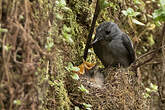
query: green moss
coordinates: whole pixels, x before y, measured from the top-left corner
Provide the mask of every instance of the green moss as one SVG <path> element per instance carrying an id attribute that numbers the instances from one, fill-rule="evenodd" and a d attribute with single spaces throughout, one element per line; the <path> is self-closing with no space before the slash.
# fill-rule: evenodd
<path id="1" fill-rule="evenodd" d="M 61 36 L 61 33 L 59 31 L 61 26 L 62 26 L 65 19 L 63 19 L 63 17 L 59 20 L 60 19 L 56 19 L 56 15 L 64 16 L 64 11 L 67 11 L 65 10 L 61 10 L 62 7 L 60 6 L 55 8 L 55 4 L 56 5 L 54 1 L 48 1 L 50 2 L 43 0 L 39 0 L 38 2 L 39 4 L 36 3 L 36 5 L 38 5 L 40 9 L 37 9 L 36 7 L 34 17 L 41 26 L 40 28 L 42 29 L 44 27 L 46 29 L 47 33 L 45 33 L 43 38 L 42 39 L 41 44 L 44 47 L 47 45 L 47 38 L 51 38 L 54 43 L 51 45 L 51 49 L 49 49 L 45 50 L 52 54 L 54 53 L 54 56 L 52 57 L 44 57 L 40 59 L 40 64 L 42 64 L 38 67 L 38 71 L 35 73 L 38 74 L 38 86 L 37 86 L 39 93 L 39 99 L 41 103 L 40 108 L 43 109 L 49 109 L 66 110 L 70 110 L 70 101 L 67 95 L 67 91 L 64 84 L 65 70 L 63 69 L 64 65 L 63 63 L 64 61 L 64 55 L 60 53 L 63 51 L 59 49 L 60 45 L 56 45 L 57 42 L 62 42 L 60 41 L 64 39 L 59 37 Z M 73 29 L 71 34 L 75 35 L 74 30 L 75 29 Z M 50 26 L 49 28 L 47 27 Z"/>

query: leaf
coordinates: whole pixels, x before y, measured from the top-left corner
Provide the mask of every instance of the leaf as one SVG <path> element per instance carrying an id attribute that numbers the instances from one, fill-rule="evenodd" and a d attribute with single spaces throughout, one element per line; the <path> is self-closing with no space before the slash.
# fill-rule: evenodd
<path id="1" fill-rule="evenodd" d="M 150 88 L 146 88 L 146 90 L 149 94 L 151 91 L 151 89 Z"/>
<path id="2" fill-rule="evenodd" d="M 122 10 L 122 13 L 126 16 L 130 16 L 130 17 L 134 16 L 135 17 L 140 14 L 140 12 L 136 12 L 131 8 L 126 9 L 128 10 Z"/>
<path id="3" fill-rule="evenodd" d="M 63 7 L 61 8 L 65 11 L 69 11 L 72 12 L 72 10 L 68 7 Z"/>
<path id="4" fill-rule="evenodd" d="M 79 90 L 88 94 L 89 92 L 81 83 L 81 86 L 77 88 L 81 89 Z"/>
<path id="5" fill-rule="evenodd" d="M 162 8 L 165 8 L 165 0 L 160 0 L 160 4 Z"/>
<path id="6" fill-rule="evenodd" d="M 102 9 L 103 7 L 103 9 L 109 6 L 109 2 L 108 2 L 105 0 L 104 1 Z"/>
<path id="7" fill-rule="evenodd" d="M 147 29 L 150 30 L 154 30 L 155 28 L 155 24 L 150 24 Z"/>
<path id="8" fill-rule="evenodd" d="M 4 44 L 4 48 L 7 52 L 8 51 L 13 47 L 8 44 L 6 44 L 5 46 Z"/>
<path id="9" fill-rule="evenodd" d="M 146 98 L 151 97 L 148 93 L 144 93 L 143 95 L 145 99 Z"/>
<path id="10" fill-rule="evenodd" d="M 111 2 L 109 4 L 110 8 L 111 7 L 115 10 L 117 10 L 117 5 Z"/>
<path id="11" fill-rule="evenodd" d="M 78 74 L 74 73 L 75 74 L 71 75 L 72 79 L 79 80 L 79 78 Z"/>
<path id="12" fill-rule="evenodd" d="M 8 32 L 8 29 L 2 28 L 0 28 L 0 33 L 3 32 L 5 33 Z"/>
<path id="13" fill-rule="evenodd" d="M 125 10 L 120 11 L 126 16 L 128 15 L 127 11 Z"/>
<path id="14" fill-rule="evenodd" d="M 154 11 L 153 15 L 153 19 L 156 21 L 165 21 L 165 9 L 160 8 L 160 9 Z"/>
<path id="15" fill-rule="evenodd" d="M 60 20 L 64 19 L 63 18 L 63 16 L 59 14 L 56 14 L 56 18 Z"/>
<path id="16" fill-rule="evenodd" d="M 154 92 L 157 92 L 158 90 L 158 86 L 151 83 L 150 86 Z"/>
<path id="17" fill-rule="evenodd" d="M 109 6 L 109 3 L 105 0 L 99 0 L 99 5 L 101 10 Z"/>
<path id="18" fill-rule="evenodd" d="M 72 38 L 72 35 L 65 32 L 61 33 L 63 34 L 63 36 L 67 42 L 71 43 L 75 43 L 74 42 Z"/>
<path id="19" fill-rule="evenodd" d="M 140 14 L 140 12 L 134 12 L 133 16 L 136 16 Z"/>
<path id="20" fill-rule="evenodd" d="M 132 22 L 136 24 L 144 26 L 145 24 L 135 19 L 132 19 Z"/>
<path id="21" fill-rule="evenodd" d="M 73 39 L 70 37 L 73 35 L 68 34 L 67 39 L 66 40 L 70 43 L 74 43 Z"/>
<path id="22" fill-rule="evenodd" d="M 20 20 L 24 20 L 24 16 L 20 15 L 19 18 Z"/>
<path id="23" fill-rule="evenodd" d="M 65 7 L 66 5 L 66 4 L 65 0 L 58 0 L 60 1 L 56 1 L 56 5 L 59 7 Z"/>
<path id="24" fill-rule="evenodd" d="M 67 67 L 64 68 L 70 72 L 71 71 L 76 73 L 80 71 L 80 68 L 75 66 L 72 66 L 74 65 L 70 62 L 69 62 Z M 77 77 L 76 75 L 75 77 Z"/>
<path id="25" fill-rule="evenodd" d="M 83 103 L 83 105 L 86 109 L 91 110 L 90 108 L 93 106 L 90 104 Z"/>
<path id="26" fill-rule="evenodd" d="M 70 70 L 72 71 L 76 71 L 76 72 L 80 71 L 80 68 L 78 67 L 71 67 Z"/>
<path id="27" fill-rule="evenodd" d="M 147 39 L 150 46 L 154 45 L 155 43 L 154 38 L 153 40 L 153 35 L 151 33 L 150 35 Z"/>
<path id="28" fill-rule="evenodd" d="M 17 105 L 21 105 L 21 100 L 14 100 L 13 103 Z"/>
<path id="29" fill-rule="evenodd" d="M 160 5 L 161 7 L 159 9 L 155 10 L 154 9 L 153 18 L 155 21 L 165 21 L 165 0 L 160 0 Z"/>
<path id="30" fill-rule="evenodd" d="M 75 106 L 74 110 L 80 110 L 80 108 L 76 106 Z"/>
<path id="31" fill-rule="evenodd" d="M 70 68 L 74 67 L 72 66 L 74 65 L 70 62 L 69 62 L 67 67 L 64 68 L 68 71 L 70 71 Z"/>
<path id="32" fill-rule="evenodd" d="M 135 4 L 141 4 L 141 1 L 137 0 L 133 0 Z"/>
<path id="33" fill-rule="evenodd" d="M 71 32 L 71 28 L 66 26 L 65 24 L 63 27 L 63 31 L 66 32 Z"/>

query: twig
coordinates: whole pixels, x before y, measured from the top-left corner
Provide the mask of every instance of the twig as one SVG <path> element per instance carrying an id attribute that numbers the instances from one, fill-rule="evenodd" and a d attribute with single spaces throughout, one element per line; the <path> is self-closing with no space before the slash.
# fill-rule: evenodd
<path id="1" fill-rule="evenodd" d="M 137 58 L 135 62 L 136 62 L 140 59 L 153 53 L 155 53 L 164 47 L 165 47 L 165 45 L 162 46 L 149 52 L 144 54 Z"/>
<path id="2" fill-rule="evenodd" d="M 84 60 L 86 60 L 88 54 L 88 50 L 90 46 L 91 41 L 93 32 L 94 32 L 94 28 L 96 23 L 96 21 L 101 9 L 100 10 L 99 2 L 100 4 L 99 0 L 97 0 L 96 5 L 95 11 L 92 23 L 90 31 L 88 35 L 88 36 L 85 49 L 84 52 Z"/>
<path id="3" fill-rule="evenodd" d="M 153 53 L 152 57 L 139 64 L 134 66 L 135 70 L 136 69 L 141 66 L 152 60 L 156 55 L 157 52 L 161 49 L 165 47 L 165 45 L 163 45 L 158 48 L 147 53 L 143 55 L 136 59 L 138 60 L 134 61 L 136 62 L 140 59 L 144 57 Z M 163 43 L 163 38 L 165 31 L 165 23 L 162 30 L 161 40 Z"/>

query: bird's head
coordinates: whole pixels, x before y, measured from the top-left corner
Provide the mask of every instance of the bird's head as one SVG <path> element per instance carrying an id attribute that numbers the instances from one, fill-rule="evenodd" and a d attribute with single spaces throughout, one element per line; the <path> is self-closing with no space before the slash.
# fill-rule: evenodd
<path id="1" fill-rule="evenodd" d="M 101 40 L 111 41 L 111 40 L 119 34 L 121 33 L 121 31 L 118 26 L 118 25 L 112 22 L 103 22 L 103 23 L 99 25 L 96 29 L 96 33 L 93 43 L 92 41 L 92 45 Z"/>

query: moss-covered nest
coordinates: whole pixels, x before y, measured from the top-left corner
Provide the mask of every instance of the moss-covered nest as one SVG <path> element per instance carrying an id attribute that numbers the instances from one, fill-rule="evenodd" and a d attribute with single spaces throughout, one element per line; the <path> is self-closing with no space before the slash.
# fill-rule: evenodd
<path id="1" fill-rule="evenodd" d="M 145 92 L 143 87 L 137 83 L 137 79 L 136 75 L 129 71 L 125 69 L 119 69 L 115 70 L 111 69 L 107 69 L 103 71 L 108 74 L 104 80 L 104 84 L 102 85 L 98 85 L 98 82 L 96 77 L 91 79 L 92 78 L 81 76 L 79 81 L 77 81 L 73 80 L 69 75 L 68 77 L 67 88 L 69 93 L 70 101 L 73 103 L 72 107 L 73 109 L 76 105 L 80 108 L 85 109 L 84 103 L 92 105 L 91 109 L 94 110 L 145 110 L 149 109 L 149 99 L 145 98 L 144 97 Z M 88 93 L 81 92 L 79 88 L 81 84 L 90 92 Z M 103 72 L 102 72 L 99 74 L 103 74 Z"/>

